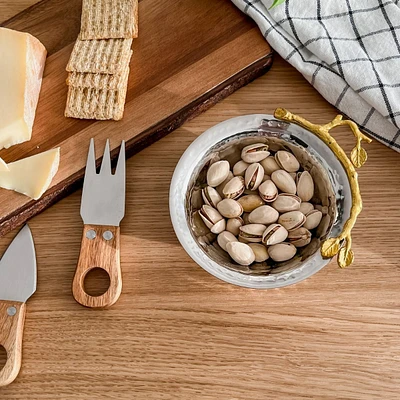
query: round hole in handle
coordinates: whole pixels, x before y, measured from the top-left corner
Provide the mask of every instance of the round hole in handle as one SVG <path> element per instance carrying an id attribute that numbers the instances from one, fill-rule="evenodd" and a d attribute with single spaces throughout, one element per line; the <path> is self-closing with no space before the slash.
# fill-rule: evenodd
<path id="1" fill-rule="evenodd" d="M 84 279 L 84 287 L 85 293 L 91 296 L 96 297 L 103 295 L 109 288 L 110 284 L 110 278 L 108 273 L 104 269 L 100 268 L 92 268 L 86 275 Z"/>
<path id="2" fill-rule="evenodd" d="M 7 352 L 5 348 L 1 345 L 0 346 L 0 372 L 3 369 L 7 361 Z"/>

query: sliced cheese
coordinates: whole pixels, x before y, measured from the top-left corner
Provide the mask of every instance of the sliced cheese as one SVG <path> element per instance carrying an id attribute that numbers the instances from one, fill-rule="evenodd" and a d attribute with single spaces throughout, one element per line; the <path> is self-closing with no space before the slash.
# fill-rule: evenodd
<path id="1" fill-rule="evenodd" d="M 48 188 L 52 180 L 58 169 L 60 157 L 60 148 L 56 148 L 36 155 L 7 164 L 9 171 L 0 172 L 0 187 L 18 192 L 28 196 L 36 200 L 39 199 Z"/>
<path id="2" fill-rule="evenodd" d="M 4 161 L 4 160 L 0 158 L 0 172 L 6 171 L 10 170 L 9 169 L 7 165 Z"/>
<path id="3" fill-rule="evenodd" d="M 47 52 L 45 48 L 41 42 L 30 34 L 16 31 L 4 28 L 0 28 L 0 148 L 7 148 L 13 145 L 27 141 L 31 138 L 33 124 L 41 86 L 43 73 Z"/>

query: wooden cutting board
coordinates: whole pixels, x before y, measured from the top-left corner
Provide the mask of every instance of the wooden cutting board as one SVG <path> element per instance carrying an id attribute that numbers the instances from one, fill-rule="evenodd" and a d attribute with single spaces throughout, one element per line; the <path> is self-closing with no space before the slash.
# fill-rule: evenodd
<path id="1" fill-rule="evenodd" d="M 95 137 L 97 162 L 100 163 L 106 138 L 110 138 L 113 161 L 118 154 L 120 142 L 126 140 L 127 155 L 131 156 L 175 129 L 185 121 L 202 112 L 234 91 L 267 71 L 272 64 L 272 52 L 256 25 L 227 0 L 141 0 L 139 6 L 139 38 L 134 40 L 128 91 L 123 121 L 94 121 L 70 119 L 63 117 L 67 93 L 65 68 L 80 28 L 81 0 L 44 0 L 1 25 L 2 26 L 31 33 L 42 41 L 49 53 L 31 141 L 0 151 L 0 157 L 10 162 L 59 146 L 61 147 L 61 160 L 59 170 L 49 189 L 41 199 L 35 202 L 20 194 L 0 188 L 0 237 L 21 224 L 80 186 L 82 181 L 90 137 Z"/>

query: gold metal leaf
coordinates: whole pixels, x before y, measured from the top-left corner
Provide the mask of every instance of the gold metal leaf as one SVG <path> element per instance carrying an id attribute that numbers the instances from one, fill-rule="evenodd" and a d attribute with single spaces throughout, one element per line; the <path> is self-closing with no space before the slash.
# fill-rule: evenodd
<path id="1" fill-rule="evenodd" d="M 360 168 L 366 161 L 367 159 L 367 153 L 364 148 L 357 146 L 353 148 L 350 155 L 351 161 L 356 168 Z"/>
<path id="2" fill-rule="evenodd" d="M 353 263 L 354 259 L 354 254 L 352 250 L 346 246 L 345 246 L 341 248 L 338 254 L 338 263 L 341 268 L 343 268 L 347 267 Z"/>
<path id="3" fill-rule="evenodd" d="M 334 256 L 339 252 L 340 246 L 340 242 L 338 238 L 333 238 L 326 240 L 322 245 L 321 249 L 321 253 L 324 258 L 330 258 Z"/>

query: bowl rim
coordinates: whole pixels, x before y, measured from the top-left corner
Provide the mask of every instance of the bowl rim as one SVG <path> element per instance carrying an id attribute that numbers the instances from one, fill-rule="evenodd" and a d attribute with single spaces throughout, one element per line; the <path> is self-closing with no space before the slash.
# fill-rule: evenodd
<path id="1" fill-rule="evenodd" d="M 173 227 L 180 243 L 191 258 L 200 266 L 214 276 L 226 282 L 247 288 L 275 288 L 287 286 L 301 281 L 314 274 L 328 264 L 332 260 L 322 258 L 320 249 L 294 270 L 270 275 L 249 275 L 234 271 L 222 266 L 207 255 L 196 242 L 193 237 L 187 222 L 185 206 L 186 189 L 188 185 L 194 169 L 201 161 L 210 148 L 223 140 L 249 130 L 255 130 L 262 125 L 264 120 L 273 120 L 279 122 L 272 114 L 250 114 L 230 118 L 211 127 L 205 131 L 190 144 L 181 157 L 175 169 L 170 186 L 169 200 L 170 214 Z M 299 135 L 311 135 L 327 147 L 323 142 L 306 129 L 294 124 L 283 123 L 287 132 Z M 303 272 L 307 266 L 307 273 Z M 336 159 L 342 169 L 340 162 Z"/>

